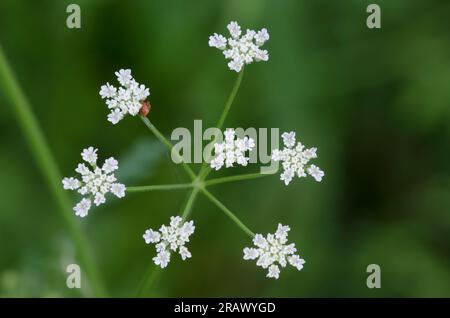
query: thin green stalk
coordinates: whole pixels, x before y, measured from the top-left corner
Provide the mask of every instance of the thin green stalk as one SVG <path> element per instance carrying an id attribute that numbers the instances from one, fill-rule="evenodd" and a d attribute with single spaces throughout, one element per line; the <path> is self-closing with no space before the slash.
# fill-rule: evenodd
<path id="1" fill-rule="evenodd" d="M 136 296 L 140 298 L 145 297 L 146 294 L 149 289 L 155 284 L 162 272 L 162 269 L 158 266 L 151 264 L 148 269 L 146 273 L 139 286 Z"/>
<path id="2" fill-rule="evenodd" d="M 105 295 L 105 291 L 102 284 L 91 255 L 87 241 L 77 223 L 71 207 L 71 201 L 66 192 L 62 189 L 61 180 L 61 176 L 42 131 L 34 115 L 30 105 L 16 79 L 8 63 L 0 45 L 0 86 L 3 90 L 5 96 L 13 108 L 17 120 L 28 142 L 32 152 L 52 194 L 58 205 L 61 216 L 73 240 L 78 254 L 81 267 L 86 274 L 93 291 L 95 295 L 101 297 Z"/>
<path id="3" fill-rule="evenodd" d="M 144 117 L 140 116 L 140 117 L 144 123 L 155 136 L 170 150 L 168 151 L 172 151 L 173 145 L 157 128 L 153 125 L 147 117 Z M 177 151 L 173 153 L 182 164 L 183 167 L 191 179 L 193 180 L 197 177 L 196 176 L 192 169 L 184 162 L 182 158 Z"/>
<path id="4" fill-rule="evenodd" d="M 231 92 L 224 106 L 223 110 L 219 119 L 216 125 L 217 128 L 222 129 L 224 123 L 230 109 L 236 96 L 243 78 L 244 71 L 244 67 L 239 73 L 234 84 Z M 206 158 L 200 169 L 199 176 L 204 180 L 211 171 L 211 169 L 206 169 L 210 167 L 206 163 L 208 162 L 210 158 Z"/>
<path id="5" fill-rule="evenodd" d="M 232 90 L 230 94 L 226 103 L 225 103 L 223 111 L 216 126 L 217 128 L 222 129 L 224 123 L 230 109 L 236 96 L 240 86 L 244 72 L 244 68 L 242 68 L 242 69 L 239 73 Z"/>
<path id="6" fill-rule="evenodd" d="M 207 186 L 225 183 L 230 182 L 238 181 L 242 180 L 246 180 L 264 177 L 266 176 L 270 176 L 272 174 L 253 173 L 251 174 L 247 174 L 231 176 L 218 178 L 212 179 L 210 179 L 204 182 L 205 186 Z"/>
<path id="7" fill-rule="evenodd" d="M 241 229 L 248 235 L 251 237 L 254 237 L 254 233 L 241 221 L 237 218 L 235 214 L 233 213 L 226 207 L 214 196 L 208 191 L 204 188 L 201 189 L 204 195 L 213 203 L 218 207 Z"/>
<path id="8" fill-rule="evenodd" d="M 185 183 L 183 184 L 171 184 L 157 185 L 137 186 L 131 187 L 127 187 L 127 192 L 144 192 L 148 191 L 167 190 L 173 190 L 189 188 L 193 187 L 192 183 Z"/>
<path id="9" fill-rule="evenodd" d="M 199 188 L 194 188 L 191 193 L 184 209 L 181 218 L 182 216 L 183 221 L 185 221 L 191 212 L 192 210 L 193 204 L 195 200 L 199 190 Z"/>

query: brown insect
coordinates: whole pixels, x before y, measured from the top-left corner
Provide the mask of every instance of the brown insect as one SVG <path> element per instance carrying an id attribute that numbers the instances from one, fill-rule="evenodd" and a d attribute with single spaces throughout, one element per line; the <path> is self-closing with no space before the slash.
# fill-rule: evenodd
<path id="1" fill-rule="evenodd" d="M 139 115 L 146 117 L 150 111 L 151 110 L 151 106 L 149 101 L 146 100 L 142 102 L 141 107 L 139 111 Z"/>

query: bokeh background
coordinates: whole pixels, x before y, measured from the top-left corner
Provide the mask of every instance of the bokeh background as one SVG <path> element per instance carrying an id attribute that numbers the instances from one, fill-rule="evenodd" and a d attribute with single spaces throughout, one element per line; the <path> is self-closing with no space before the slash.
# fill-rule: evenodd
<path id="1" fill-rule="evenodd" d="M 251 242 L 222 212 L 200 195 L 192 215 L 197 227 L 189 245 L 194 257 L 185 263 L 175 257 L 152 290 L 150 296 L 327 297 L 450 297 L 450 40 L 450 3 L 446 1 L 376 1 L 382 8 L 382 29 L 373 31 L 366 27 L 366 6 L 374 1 L 348 0 L 284 1 L 136 1 L 80 0 L 82 29 L 66 28 L 66 6 L 73 1 L 34 1 L 0 0 L 0 42 L 40 124 L 63 176 L 73 175 L 82 147 L 97 146 L 102 159 L 115 155 L 121 164 L 120 178 L 129 186 L 187 181 L 183 171 L 171 162 L 165 150 L 136 118 L 127 118 L 115 126 L 106 121 L 107 110 L 98 94 L 100 84 L 115 81 L 114 70 L 130 67 L 136 79 L 151 88 L 152 120 L 167 136 L 175 127 L 193 128 L 193 119 L 202 119 L 206 127 L 215 123 L 237 74 L 228 70 L 220 52 L 207 46 L 208 36 L 215 32 L 226 33 L 226 23 L 235 19 L 245 28 L 268 28 L 271 37 L 265 46 L 271 55 L 268 62 L 249 65 L 226 125 L 230 127 L 275 127 L 295 132 L 306 145 L 318 147 L 319 159 L 315 162 L 327 172 L 322 184 L 309 179 L 297 180 L 285 188 L 278 176 L 218 186 L 210 189 L 255 232 L 273 232 L 278 222 L 291 225 L 290 237 L 308 263 L 300 273 L 292 268 L 283 270 L 278 281 L 265 278 L 265 271 L 242 259 L 242 249 Z M 81 291 L 66 288 L 66 265 L 77 262 L 72 240 L 1 87 L 0 88 L 0 295 L 4 297 L 55 297 L 92 295 L 83 275 Z M 145 245 L 141 236 L 146 228 L 159 226 L 183 207 L 187 191 L 129 194 L 124 200 L 113 200 L 92 212 L 87 219 L 76 219 L 88 240 L 101 275 L 111 296 L 133 296 L 154 255 L 153 247 Z M 373 263 L 381 266 L 382 289 L 366 288 L 366 266 Z M 217 176 L 257 171 L 257 165 L 248 168 L 222 171 Z"/>

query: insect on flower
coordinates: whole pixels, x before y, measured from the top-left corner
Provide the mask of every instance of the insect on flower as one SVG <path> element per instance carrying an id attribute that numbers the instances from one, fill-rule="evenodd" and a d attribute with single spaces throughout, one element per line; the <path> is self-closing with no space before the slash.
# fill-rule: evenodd
<path id="1" fill-rule="evenodd" d="M 128 114 L 135 117 L 140 112 L 142 107 L 150 93 L 149 89 L 135 81 L 131 74 L 131 70 L 127 69 L 122 69 L 115 73 L 117 79 L 121 86 L 122 87 L 117 88 L 107 83 L 101 87 L 99 93 L 102 99 L 105 99 L 107 107 L 111 110 L 107 118 L 112 124 L 116 124 Z"/>
<path id="2" fill-rule="evenodd" d="M 150 111 L 151 110 L 151 106 L 149 101 L 143 101 L 141 105 L 141 107 L 139 111 L 139 115 L 146 117 Z"/>

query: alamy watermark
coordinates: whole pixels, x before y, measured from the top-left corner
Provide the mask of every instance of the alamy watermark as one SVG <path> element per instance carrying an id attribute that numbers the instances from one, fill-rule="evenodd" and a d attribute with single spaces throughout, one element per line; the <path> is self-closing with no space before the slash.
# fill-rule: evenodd
<path id="1" fill-rule="evenodd" d="M 377 289 L 381 288 L 381 269 L 379 265 L 377 264 L 369 264 L 367 267 L 366 272 L 371 274 L 367 277 L 366 282 L 366 284 L 369 289 L 372 289 L 377 288 Z"/>
<path id="2" fill-rule="evenodd" d="M 172 130 L 171 139 L 175 143 L 171 153 L 171 158 L 174 163 L 179 164 L 183 162 L 188 163 L 201 163 L 205 162 L 210 163 L 213 156 L 215 145 L 224 141 L 224 133 L 219 128 L 211 127 L 204 129 L 202 120 L 194 120 L 194 128 L 192 133 L 190 129 L 183 127 L 179 127 Z M 233 129 L 237 138 L 242 138 L 247 137 L 252 139 L 257 146 L 253 150 L 249 151 L 249 163 L 258 163 L 266 165 L 259 168 L 262 174 L 269 174 L 274 173 L 278 170 L 279 162 L 273 161 L 271 155 L 273 149 L 279 149 L 280 132 L 279 128 L 253 128 L 255 127 L 245 128 L 240 127 Z M 207 144 L 203 145 L 206 140 Z"/>
<path id="3" fill-rule="evenodd" d="M 67 277 L 66 281 L 66 285 L 69 289 L 73 289 L 75 288 L 80 289 L 81 287 L 81 270 L 79 265 L 77 264 L 69 264 L 66 269 L 66 271 L 69 275 Z"/>
<path id="4" fill-rule="evenodd" d="M 66 12 L 69 13 L 66 20 L 66 24 L 67 28 L 72 29 L 76 28 L 77 29 L 81 28 L 81 9 L 79 5 L 77 4 L 69 4 L 66 9 Z"/>
<path id="5" fill-rule="evenodd" d="M 378 29 L 381 28 L 381 9 L 379 5 L 377 4 L 370 4 L 369 6 L 368 4 L 366 11 L 371 14 L 367 17 L 366 22 L 366 24 L 369 29 L 374 29 L 374 28 Z"/>

